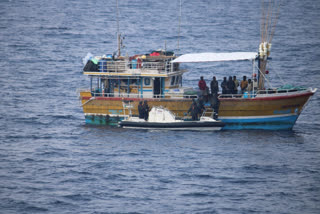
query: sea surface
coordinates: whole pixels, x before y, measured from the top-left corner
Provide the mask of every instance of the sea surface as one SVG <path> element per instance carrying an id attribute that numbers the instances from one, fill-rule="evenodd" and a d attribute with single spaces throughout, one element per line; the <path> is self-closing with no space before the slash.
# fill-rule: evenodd
<path id="1" fill-rule="evenodd" d="M 0 90 L 2 97 L 0 103 L 0 213 L 148 213 L 300 213 L 320 214 L 320 91 L 314 95 L 302 113 L 292 131 L 232 131 L 210 132 L 141 131 L 125 130 L 113 127 L 86 125 L 78 97 L 77 89 L 89 87 L 89 79 L 82 74 L 83 58 L 89 53 L 100 55 L 113 53 L 117 49 L 116 36 L 117 27 L 116 16 L 116 0 L 101 1 L 63 0 L 0 0 Z M 179 54 L 184 53 L 246 51 L 257 51 L 260 40 L 260 1 L 252 0 L 239 1 L 195 0 L 182 0 L 180 50 L 177 49 L 180 0 L 148 0 L 138 1 L 119 0 L 120 32 L 125 36 L 123 53 L 129 56 L 161 48 L 174 51 Z M 285 83 L 300 86 L 319 88 L 320 74 L 320 0 L 293 1 L 282 1 L 280 16 L 272 43 L 269 80 L 273 86 L 280 86 Z M 192 64 L 182 65 L 190 71 L 184 75 L 183 85 L 195 87 L 201 74 L 208 82 L 214 74 L 220 82 L 224 75 L 237 75 L 238 79 L 251 74 L 252 66 L 251 62 L 231 63 Z"/>

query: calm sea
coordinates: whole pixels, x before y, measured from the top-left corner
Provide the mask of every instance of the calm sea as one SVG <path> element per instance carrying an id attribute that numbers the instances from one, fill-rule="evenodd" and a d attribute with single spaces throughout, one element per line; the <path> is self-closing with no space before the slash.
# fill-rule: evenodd
<path id="1" fill-rule="evenodd" d="M 121 130 L 117 128 L 86 125 L 76 89 L 89 87 L 89 81 L 82 73 L 82 59 L 89 53 L 100 55 L 112 53 L 116 50 L 116 1 L 8 0 L 0 0 L 0 86 L 2 97 L 0 103 L 0 213 L 203 213 L 320 213 L 320 97 L 319 92 L 313 97 L 298 120 L 292 131 L 233 131 L 211 132 L 173 132 Z M 182 0 L 180 53 L 238 51 L 257 51 L 260 40 L 260 1 L 252 1 Z M 320 87 L 320 0 L 292 1 L 283 2 L 272 48 L 269 77 L 273 86 L 279 86 L 283 83 L 311 87 Z M 120 1 L 120 30 L 125 37 L 123 54 L 133 55 L 161 48 L 177 51 L 179 0 Z M 200 65 L 184 65 L 190 71 L 184 75 L 183 85 L 196 87 L 199 76 L 203 75 L 207 81 L 215 74 L 220 82 L 224 75 L 249 75 L 253 65 L 246 63 L 223 63 Z"/>

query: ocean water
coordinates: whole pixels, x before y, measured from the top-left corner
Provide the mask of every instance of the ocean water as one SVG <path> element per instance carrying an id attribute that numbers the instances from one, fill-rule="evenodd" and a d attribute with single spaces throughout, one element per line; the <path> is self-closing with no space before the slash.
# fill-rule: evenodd
<path id="1" fill-rule="evenodd" d="M 89 81 L 82 73 L 82 59 L 89 53 L 100 55 L 112 53 L 116 50 L 116 1 L 72 1 L 0 0 L 0 87 L 2 95 L 0 103 L 0 213 L 203 213 L 320 213 L 320 207 L 320 96 L 318 91 L 311 99 L 292 131 L 227 131 L 215 132 L 133 131 L 110 127 L 86 125 L 76 89 L 89 87 Z M 234 1 L 182 0 L 180 50 L 177 51 L 179 1 L 161 1 L 120 1 L 120 30 L 125 37 L 123 53 L 132 55 L 166 47 L 179 53 L 227 51 L 257 51 L 260 40 L 260 0 Z M 282 4 L 272 48 L 269 79 L 274 87 L 285 83 L 309 87 L 319 87 L 320 75 L 320 2 L 315 0 L 298 1 L 292 0 Z M 246 63 L 222 63 L 199 65 L 183 65 L 190 71 L 184 75 L 183 85 L 196 86 L 199 76 L 203 75 L 208 82 L 214 74 L 220 82 L 224 75 L 249 75 L 253 65 Z"/>

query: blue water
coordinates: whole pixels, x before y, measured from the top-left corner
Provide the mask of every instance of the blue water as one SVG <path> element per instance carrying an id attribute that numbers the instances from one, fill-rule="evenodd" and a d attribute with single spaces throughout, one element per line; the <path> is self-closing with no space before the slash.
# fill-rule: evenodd
<path id="1" fill-rule="evenodd" d="M 116 50 L 116 30 L 115 1 L 71 1 L 1 0 L 0 5 L 0 86 L 2 98 L 0 104 L 0 213 L 310 213 L 320 213 L 320 97 L 319 92 L 315 94 L 291 131 L 160 132 L 123 130 L 117 128 L 86 125 L 76 89 L 89 87 L 89 81 L 82 73 L 82 60 L 89 52 L 96 55 L 108 54 Z M 199 1 L 183 0 L 181 26 L 180 53 L 219 51 L 257 51 L 259 43 L 260 15 L 260 1 L 215 1 L 203 0 Z M 280 13 L 280 18 L 273 41 L 269 78 L 274 86 L 280 86 L 282 82 L 310 87 L 319 87 L 320 73 L 320 1 L 312 0 L 283 2 Z M 125 36 L 125 53 L 132 55 L 164 47 L 166 41 L 167 49 L 176 50 L 177 42 L 179 1 L 162 0 L 126 1 L 119 2 L 120 12 L 120 30 Z M 208 82 L 215 74 L 220 82 L 225 74 L 241 76 L 250 74 L 252 68 L 249 62 L 237 63 L 222 63 L 199 65 L 183 65 L 191 71 L 184 75 L 183 85 L 195 86 L 201 74 Z"/>

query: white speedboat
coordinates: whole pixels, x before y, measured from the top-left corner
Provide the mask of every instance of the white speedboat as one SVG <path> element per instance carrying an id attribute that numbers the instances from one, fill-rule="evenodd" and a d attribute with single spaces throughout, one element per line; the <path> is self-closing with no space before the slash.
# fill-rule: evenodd
<path id="1" fill-rule="evenodd" d="M 185 130 L 206 131 L 219 130 L 226 125 L 222 122 L 206 116 L 202 116 L 199 121 L 188 121 L 176 119 L 174 114 L 168 110 L 164 108 L 160 107 L 153 107 L 149 113 L 149 117 L 148 121 L 141 119 L 137 117 L 129 117 L 126 119 L 119 122 L 119 127 L 125 128 L 140 129 L 153 129 L 176 130 Z"/>

